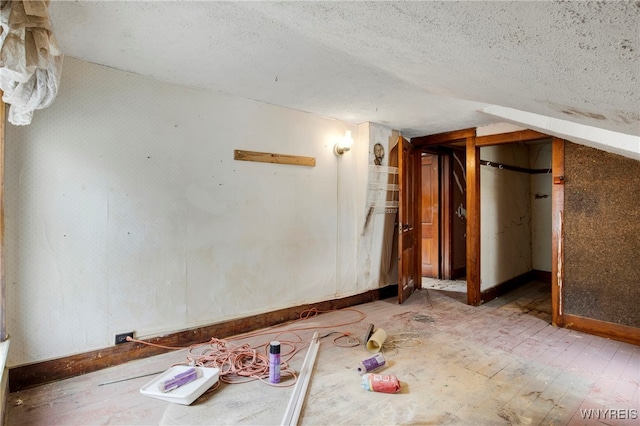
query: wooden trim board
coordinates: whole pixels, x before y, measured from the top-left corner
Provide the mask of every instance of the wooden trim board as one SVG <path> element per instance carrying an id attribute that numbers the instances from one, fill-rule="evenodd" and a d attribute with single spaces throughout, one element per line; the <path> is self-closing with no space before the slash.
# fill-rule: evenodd
<path id="1" fill-rule="evenodd" d="M 509 143 L 530 141 L 542 139 L 549 139 L 548 135 L 532 130 L 522 130 L 513 132 L 505 133 L 476 137 L 476 146 L 482 147 L 483 146 L 488 146 Z"/>
<path id="2" fill-rule="evenodd" d="M 165 353 L 171 350 L 130 342 L 121 344 L 89 352 L 31 364 L 9 368 L 9 389 L 13 392 L 77 376 L 143 358 Z M 258 315 L 242 318 L 173 333 L 144 340 L 159 345 L 180 348 L 194 344 L 208 342 L 212 337 L 225 338 L 298 319 L 301 313 L 314 307 L 320 311 L 330 311 L 397 296 L 397 285 L 392 285 L 353 296 L 283 309 Z"/>
<path id="3" fill-rule="evenodd" d="M 570 314 L 563 314 L 563 318 L 564 322 L 563 327 L 570 329 L 587 333 L 607 338 L 637 345 L 640 345 L 640 328 L 631 327 L 623 325 Z"/>
<path id="4" fill-rule="evenodd" d="M 564 264 L 563 246 L 564 242 L 563 229 L 564 197 L 564 147 L 565 141 L 558 138 L 553 138 L 552 143 L 552 168 L 553 172 L 552 197 L 552 273 L 551 277 L 552 281 L 552 323 L 557 326 L 563 326 L 563 293 L 562 289 L 564 278 L 563 264 Z"/>
<path id="5" fill-rule="evenodd" d="M 552 278 L 551 277 L 552 273 L 548 271 L 534 270 L 532 272 L 535 280 L 545 282 L 551 283 L 552 282 Z"/>
<path id="6" fill-rule="evenodd" d="M 234 150 L 234 160 L 249 161 L 271 163 L 304 166 L 315 167 L 316 163 L 315 157 L 310 157 L 282 154 L 261 152 L 238 150 Z"/>
<path id="7" fill-rule="evenodd" d="M 416 147 L 423 147 L 437 145 L 443 145 L 467 139 L 476 135 L 476 128 L 469 128 L 460 130 L 447 132 L 431 135 L 411 138 L 411 143 Z"/>
<path id="8" fill-rule="evenodd" d="M 481 300 L 483 304 L 487 302 L 503 295 L 521 286 L 534 280 L 536 276 L 533 270 L 525 273 L 508 280 L 502 283 L 496 285 L 481 292 Z"/>
<path id="9" fill-rule="evenodd" d="M 466 139 L 467 208 L 467 247 L 466 251 L 467 303 L 473 306 L 478 306 L 481 302 L 481 285 L 480 281 L 481 273 L 481 239 L 480 178 L 480 148 L 475 144 L 476 137 L 473 136 Z"/>
<path id="10" fill-rule="evenodd" d="M 4 92 L 0 89 L 0 340 L 3 346 L 3 350 L 1 354 L 0 365 L 0 421 L 5 425 L 5 417 L 8 392 L 8 377 L 7 370 L 5 366 L 7 361 L 9 341 L 6 331 L 6 290 L 4 252 L 5 233 L 4 206 L 5 193 L 4 189 L 5 161 L 5 152 L 6 106 L 2 98 Z"/>
<path id="11" fill-rule="evenodd" d="M 5 269 L 5 229 L 4 211 L 5 189 L 4 180 L 5 170 L 5 145 L 6 117 L 5 119 L 6 106 L 2 98 L 4 92 L 0 89 L 0 341 L 3 342 L 8 339 L 6 328 L 6 292 Z"/>
<path id="12" fill-rule="evenodd" d="M 522 274 L 481 292 L 482 303 L 485 303 L 497 297 L 499 297 L 514 290 L 519 287 L 532 281 L 539 281 L 551 284 L 551 272 L 536 270 L 532 270 L 523 274 Z"/>

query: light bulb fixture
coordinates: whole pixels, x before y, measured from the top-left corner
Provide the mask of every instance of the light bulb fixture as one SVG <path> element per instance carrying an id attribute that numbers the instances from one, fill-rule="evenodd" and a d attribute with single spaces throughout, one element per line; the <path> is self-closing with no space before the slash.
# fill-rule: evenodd
<path id="1" fill-rule="evenodd" d="M 338 144 L 335 145 L 334 150 L 337 155 L 341 155 L 350 150 L 351 147 L 353 143 L 353 139 L 351 135 L 351 130 L 346 130 L 345 135 Z"/>

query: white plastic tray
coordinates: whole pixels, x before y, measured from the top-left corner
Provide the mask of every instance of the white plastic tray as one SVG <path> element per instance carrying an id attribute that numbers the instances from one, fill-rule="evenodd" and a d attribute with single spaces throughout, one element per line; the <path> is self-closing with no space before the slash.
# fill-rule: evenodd
<path id="1" fill-rule="evenodd" d="M 185 371 L 192 367 L 186 366 L 174 366 L 146 384 L 139 391 L 144 395 L 160 399 L 168 402 L 189 405 L 194 401 L 219 380 L 219 368 L 214 368 L 194 367 L 202 373 L 201 377 L 193 381 L 166 393 L 159 390 L 158 384 L 163 381 L 168 380 Z"/>

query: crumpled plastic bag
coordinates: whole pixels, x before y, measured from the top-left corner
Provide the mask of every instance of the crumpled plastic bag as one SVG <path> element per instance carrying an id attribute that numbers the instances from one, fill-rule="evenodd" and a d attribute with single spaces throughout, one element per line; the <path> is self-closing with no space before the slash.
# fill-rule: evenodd
<path id="1" fill-rule="evenodd" d="M 63 56 L 51 28 L 47 9 L 48 1 L 2 1 L 0 11 L 0 89 L 4 92 L 2 98 L 4 102 L 10 105 L 8 119 L 13 125 L 27 125 L 31 123 L 34 110 L 48 107 L 57 96 L 62 68 Z"/>

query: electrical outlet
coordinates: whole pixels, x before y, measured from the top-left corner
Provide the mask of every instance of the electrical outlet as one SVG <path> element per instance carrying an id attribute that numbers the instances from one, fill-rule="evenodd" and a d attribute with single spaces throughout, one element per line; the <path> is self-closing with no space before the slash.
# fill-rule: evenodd
<path id="1" fill-rule="evenodd" d="M 128 342 L 126 341 L 127 337 L 129 337 L 133 338 L 134 334 L 133 330 L 132 332 L 123 333 L 119 334 L 116 334 L 115 339 L 115 343 L 116 345 L 120 344 Z"/>

